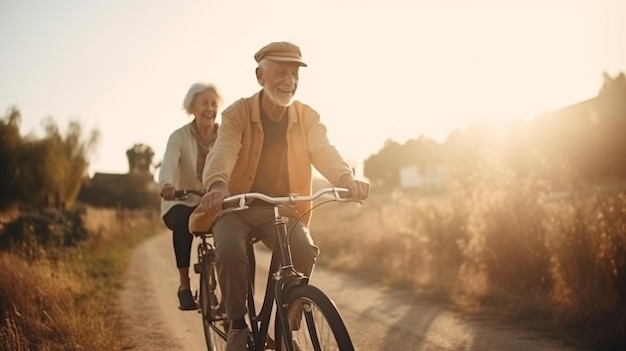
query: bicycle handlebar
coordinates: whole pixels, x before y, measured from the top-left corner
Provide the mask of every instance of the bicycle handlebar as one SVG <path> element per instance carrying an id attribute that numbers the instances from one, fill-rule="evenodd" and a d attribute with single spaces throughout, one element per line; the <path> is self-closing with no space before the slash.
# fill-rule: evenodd
<path id="1" fill-rule="evenodd" d="M 347 188 L 337 187 L 325 187 L 327 188 L 322 188 L 310 195 L 302 195 L 295 193 L 290 194 L 287 196 L 270 196 L 262 193 L 254 192 L 237 194 L 226 197 L 223 201 L 225 204 L 238 202 L 237 205 L 238 208 L 246 207 L 246 201 L 256 199 L 261 200 L 270 204 L 278 205 L 283 204 L 294 204 L 298 202 L 309 201 L 315 200 L 325 195 L 331 195 L 333 201 L 362 202 L 359 200 L 342 196 L 349 194 L 349 190 Z M 190 195 L 204 196 L 205 191 L 192 189 L 183 189 L 175 191 L 175 197 L 181 199 L 187 198 Z"/>
<path id="2" fill-rule="evenodd" d="M 332 195 L 330 201 L 345 202 L 357 202 L 362 204 L 362 201 L 354 198 L 342 197 L 342 194 L 349 194 L 349 189 L 338 187 L 329 187 L 325 188 L 322 188 L 311 195 L 302 195 L 295 193 L 290 194 L 287 196 L 278 196 L 276 197 L 257 192 L 236 194 L 228 197 L 223 200 L 223 204 L 230 203 L 236 203 L 235 207 L 225 208 L 216 215 L 219 217 L 227 213 L 248 209 L 250 207 L 245 203 L 249 200 L 257 199 L 273 205 L 294 205 L 295 203 L 307 201 L 312 201 L 326 195 Z"/>
<path id="3" fill-rule="evenodd" d="M 278 196 L 276 197 L 256 192 L 250 193 L 243 193 L 230 196 L 223 200 L 224 203 L 234 202 L 238 200 L 238 207 L 244 207 L 247 200 L 258 199 L 273 205 L 288 204 L 294 204 L 298 202 L 312 201 L 321 197 L 327 194 L 332 196 L 332 200 L 339 201 L 359 201 L 359 200 L 343 197 L 340 194 L 348 194 L 350 190 L 340 187 L 328 187 L 326 188 L 322 188 L 311 195 L 302 195 L 295 193 L 290 194 L 287 196 Z"/>
<path id="4" fill-rule="evenodd" d="M 180 190 L 176 190 L 174 194 L 174 197 L 178 199 L 184 199 L 193 194 L 202 197 L 205 193 L 206 192 L 202 190 L 188 189 L 184 189 Z"/>

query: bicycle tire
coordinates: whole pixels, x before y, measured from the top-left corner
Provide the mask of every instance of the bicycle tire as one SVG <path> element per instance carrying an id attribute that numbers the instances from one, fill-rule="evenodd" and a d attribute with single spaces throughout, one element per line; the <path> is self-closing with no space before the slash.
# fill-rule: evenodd
<path id="1" fill-rule="evenodd" d="M 223 308 L 221 292 L 218 284 L 215 263 L 210 261 L 206 255 L 202 263 L 200 279 L 200 284 L 199 301 L 203 324 L 203 328 L 208 351 L 224 351 L 226 346 L 227 328 L 228 325 Z"/>
<path id="2" fill-rule="evenodd" d="M 301 350 L 316 350 L 331 351 L 335 350 L 348 351 L 353 351 L 354 347 L 346 327 L 334 303 L 328 296 L 315 286 L 305 284 L 296 286 L 288 290 L 286 298 L 288 323 L 291 330 L 294 343 L 298 343 Z"/>

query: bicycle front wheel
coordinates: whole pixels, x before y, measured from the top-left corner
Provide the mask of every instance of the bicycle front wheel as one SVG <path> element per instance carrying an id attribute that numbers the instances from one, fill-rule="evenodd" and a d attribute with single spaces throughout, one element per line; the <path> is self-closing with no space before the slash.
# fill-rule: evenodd
<path id="1" fill-rule="evenodd" d="M 330 351 L 334 350 L 349 351 L 355 350 L 346 327 L 335 305 L 330 298 L 325 295 L 321 290 L 311 285 L 303 284 L 292 288 L 288 292 L 286 300 L 287 304 L 287 315 L 289 327 L 292 331 L 294 350 L 298 347 L 302 350 L 315 350 Z"/>
<path id="2" fill-rule="evenodd" d="M 218 284 L 215 263 L 205 258 L 202 263 L 202 268 L 200 278 L 200 296 L 199 300 L 202 317 L 204 332 L 208 351 L 225 351 L 228 324 L 226 318 L 220 289 Z"/>

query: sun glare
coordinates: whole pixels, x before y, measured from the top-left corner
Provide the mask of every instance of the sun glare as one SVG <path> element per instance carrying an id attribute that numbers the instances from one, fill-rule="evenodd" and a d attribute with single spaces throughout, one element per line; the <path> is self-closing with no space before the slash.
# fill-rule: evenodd
<path id="1" fill-rule="evenodd" d="M 594 97 L 601 85 L 603 70 L 620 70 L 626 57 L 621 26 L 624 6 L 610 0 L 591 2 L 538 1 L 396 1 L 336 2 L 288 2 L 293 13 L 307 12 L 307 16 L 284 16 L 280 11 L 288 1 L 276 0 L 243 10 L 229 2 L 222 5 L 214 26 L 227 29 L 209 41 L 201 35 L 206 30 L 203 20 L 189 21 L 207 10 L 203 5 L 175 10 L 160 3 L 144 13 L 139 7 L 123 5 L 76 5 L 69 12 L 60 4 L 52 16 L 24 5 L 8 7 L 7 25 L 25 27 L 18 33 L 2 37 L 7 54 L 2 72 L 7 88 L 0 91 L 5 107 L 17 103 L 24 113 L 26 126 L 35 128 L 42 117 L 51 115 L 57 118 L 77 117 L 102 129 L 102 143 L 97 153 L 101 155 L 93 167 L 122 171 L 127 169 L 123 151 L 138 141 L 152 145 L 157 155 L 162 155 L 169 132 L 186 121 L 179 102 L 190 83 L 205 80 L 216 83 L 224 94 L 226 106 L 240 97 L 250 96 L 259 88 L 254 75 L 253 52 L 269 41 L 286 40 L 298 43 L 309 66 L 302 74 L 297 98 L 319 111 L 338 147 L 356 163 L 379 151 L 386 139 L 402 142 L 423 136 L 443 142 L 451 131 L 478 122 L 498 123 L 519 118 L 529 120 L 539 114 Z M 46 57 L 48 64 L 39 66 L 36 57 Z M 64 46 L 64 50 L 48 50 L 52 46 Z M 232 29 L 233 20 L 244 24 Z M 167 20 L 169 30 L 159 27 Z"/>

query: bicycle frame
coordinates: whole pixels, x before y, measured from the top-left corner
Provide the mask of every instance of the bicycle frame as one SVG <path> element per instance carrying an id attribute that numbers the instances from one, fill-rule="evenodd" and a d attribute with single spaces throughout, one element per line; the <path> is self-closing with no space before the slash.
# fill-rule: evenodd
<path id="1" fill-rule="evenodd" d="M 223 215 L 230 212 L 247 209 L 246 200 L 259 199 L 274 205 L 274 225 L 276 229 L 276 244 L 273 249 L 265 292 L 259 315 L 256 311 L 257 306 L 254 299 L 255 286 L 256 260 L 254 250 L 255 238 L 247 242 L 248 268 L 248 293 L 247 302 L 251 333 L 249 340 L 249 350 L 264 351 L 271 340 L 268 336 L 274 304 L 276 308 L 274 325 L 275 349 L 279 350 L 284 348 L 288 351 L 293 351 L 293 346 L 291 342 L 281 342 L 285 340 L 292 340 L 292 331 L 289 324 L 287 309 L 289 302 L 285 300 L 292 288 L 309 283 L 309 278 L 303 274 L 295 270 L 288 238 L 288 223 L 287 218 L 279 213 L 279 205 L 284 204 L 292 205 L 300 201 L 312 201 L 326 194 L 332 194 L 334 201 L 361 201 L 342 197 L 339 193 L 346 193 L 348 189 L 338 188 L 325 188 L 312 195 L 304 196 L 294 194 L 284 197 L 272 197 L 258 193 L 248 193 L 235 195 L 225 198 L 223 203 L 238 202 L 235 207 L 224 209 L 219 215 Z M 198 248 L 199 257 L 203 259 L 209 255 L 208 248 L 213 248 L 207 239 L 211 234 L 205 233 L 200 235 L 203 241 Z M 213 323 L 222 319 L 211 320 L 210 326 L 222 339 L 226 340 L 227 334 Z M 203 195 L 197 191 L 184 190 L 177 192 L 177 196 L 186 196 L 190 194 Z"/>
<path id="2" fill-rule="evenodd" d="M 254 249 L 255 239 L 251 239 L 247 244 L 248 268 L 248 296 L 247 300 L 248 314 L 252 336 L 251 340 L 252 350 L 259 351 L 264 350 L 268 340 L 268 334 L 274 302 L 276 301 L 276 306 L 283 306 L 282 291 L 285 286 L 308 281 L 307 277 L 295 271 L 287 238 L 287 220 L 278 213 L 278 209 L 274 206 L 275 225 L 277 232 L 277 245 L 273 251 L 268 276 L 267 284 L 261 309 L 258 315 L 256 309 L 257 305 L 254 300 L 255 286 L 256 260 Z M 197 246 L 199 261 L 207 259 L 214 259 L 213 247 L 207 240 L 212 235 L 207 233 L 200 235 L 202 242 Z M 281 333 L 289 340 L 291 334 L 287 324 L 280 322 L 287 318 L 285 309 L 279 307 L 276 314 L 277 318 L 275 325 L 275 334 Z M 215 332 L 225 340 L 228 335 L 218 328 L 214 328 Z M 200 273 L 201 267 L 195 269 L 196 273 Z M 292 283 L 295 279 L 299 282 Z"/>
<path id="3" fill-rule="evenodd" d="M 253 337 L 253 350 L 264 350 L 267 342 L 267 333 L 269 329 L 272 309 L 275 301 L 276 308 L 275 335 L 277 345 L 282 340 L 279 336 L 280 333 L 286 341 L 291 339 L 291 330 L 286 322 L 287 314 L 282 297 L 284 289 L 288 286 L 308 283 L 308 278 L 294 269 L 290 246 L 288 240 L 287 222 L 285 218 L 279 214 L 278 207 L 274 206 L 275 227 L 277 232 L 277 241 L 278 245 L 274 247 L 269 271 L 269 275 L 263 302 L 260 314 L 256 315 L 254 299 L 252 295 L 254 292 L 254 271 L 251 272 L 249 284 L 252 288 L 248 297 L 249 315 Z M 254 260 L 254 254 L 252 249 L 251 258 L 249 255 L 250 265 Z M 292 345 L 286 345 L 288 351 L 291 351 Z M 280 259 L 280 266 L 276 260 L 278 256 Z"/>

